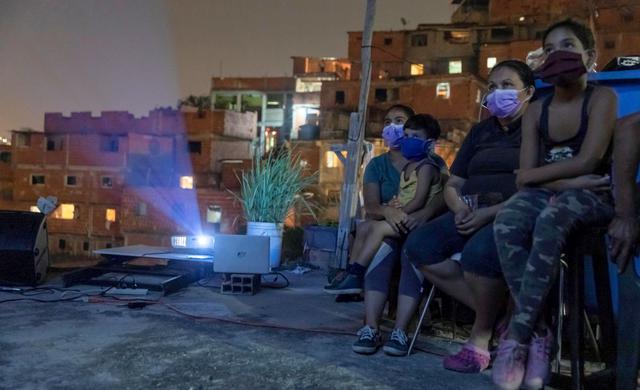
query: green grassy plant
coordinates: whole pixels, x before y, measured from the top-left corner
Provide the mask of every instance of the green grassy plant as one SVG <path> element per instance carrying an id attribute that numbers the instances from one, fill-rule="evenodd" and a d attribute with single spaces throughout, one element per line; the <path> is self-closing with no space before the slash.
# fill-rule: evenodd
<path id="1" fill-rule="evenodd" d="M 307 176 L 303 175 L 304 167 L 301 163 L 299 155 L 294 155 L 288 150 L 279 150 L 262 157 L 254 158 L 251 171 L 242 171 L 240 179 L 241 185 L 240 195 L 236 195 L 242 205 L 247 221 L 256 222 L 283 223 L 291 209 L 297 202 L 301 202 L 313 213 L 313 208 L 304 197 L 300 194 L 314 182 L 317 173 Z"/>

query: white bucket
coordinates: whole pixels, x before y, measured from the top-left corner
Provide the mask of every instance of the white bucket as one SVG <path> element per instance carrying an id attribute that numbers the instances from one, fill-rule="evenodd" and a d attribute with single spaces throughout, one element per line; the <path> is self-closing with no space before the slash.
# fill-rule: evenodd
<path id="1" fill-rule="evenodd" d="M 260 222 L 247 222 L 247 235 L 260 236 L 266 236 L 270 237 L 270 267 L 273 268 L 279 267 L 282 247 L 282 240 L 283 224 Z"/>

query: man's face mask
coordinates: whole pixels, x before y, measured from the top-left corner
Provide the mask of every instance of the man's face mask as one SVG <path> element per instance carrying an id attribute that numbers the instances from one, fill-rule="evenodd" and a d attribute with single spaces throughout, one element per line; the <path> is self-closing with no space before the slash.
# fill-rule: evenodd
<path id="1" fill-rule="evenodd" d="M 403 125 L 399 124 L 391 123 L 383 128 L 382 135 L 385 143 L 389 148 L 394 149 L 400 149 L 400 142 L 404 137 Z"/>
<path id="2" fill-rule="evenodd" d="M 550 54 L 545 61 L 537 70 L 537 76 L 545 82 L 554 85 L 561 85 L 574 82 L 587 72 L 586 66 L 584 64 L 583 59 L 581 54 L 573 52 L 559 50 Z"/>

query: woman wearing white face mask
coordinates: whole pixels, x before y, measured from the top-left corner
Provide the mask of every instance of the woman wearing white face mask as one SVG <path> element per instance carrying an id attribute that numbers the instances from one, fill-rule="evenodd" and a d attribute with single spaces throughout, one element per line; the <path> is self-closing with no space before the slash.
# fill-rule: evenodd
<path id="1" fill-rule="evenodd" d="M 467 373 L 475 373 L 485 370 L 490 364 L 489 344 L 499 312 L 505 303 L 506 286 L 502 276 L 498 255 L 493 236 L 492 221 L 505 200 L 517 191 L 514 172 L 518 167 L 521 137 L 521 118 L 534 92 L 534 74 L 524 62 L 510 60 L 499 63 L 491 71 L 488 82 L 489 92 L 485 100 L 485 105 L 493 116 L 475 125 L 469 132 L 462 145 L 451 168 L 451 177 L 445 188 L 445 199 L 450 211 L 413 231 L 405 242 L 402 254 L 438 288 L 474 310 L 476 315 L 471 334 L 467 342 L 458 353 L 445 358 L 444 367 L 450 370 Z M 449 258 L 456 253 L 462 253 L 459 263 Z M 464 198 L 477 200 L 476 204 L 465 203 Z"/>

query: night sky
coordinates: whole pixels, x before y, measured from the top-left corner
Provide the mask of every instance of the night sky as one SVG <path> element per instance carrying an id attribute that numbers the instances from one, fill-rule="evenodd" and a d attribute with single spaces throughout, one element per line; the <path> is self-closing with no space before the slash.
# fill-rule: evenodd
<path id="1" fill-rule="evenodd" d="M 94 111 L 127 110 L 137 115 L 145 115 L 153 107 L 175 105 L 178 98 L 188 95 L 208 93 L 211 76 L 280 76 L 291 74 L 291 56 L 324 56 L 347 57 L 347 31 L 362 30 L 366 0 L 46 0 L 0 0 L 0 135 L 6 135 L 9 130 L 25 127 L 42 130 L 45 112 Z M 375 30 L 402 29 L 401 17 L 407 20 L 406 29 L 416 28 L 417 24 L 447 22 L 453 9 L 449 0 L 378 0 Z"/>

